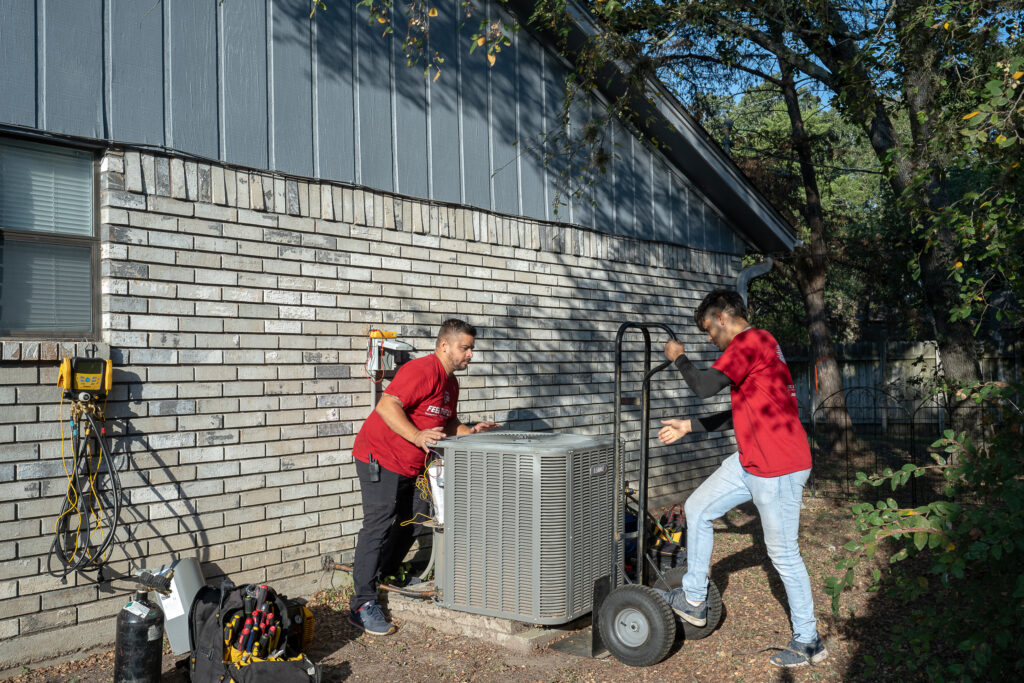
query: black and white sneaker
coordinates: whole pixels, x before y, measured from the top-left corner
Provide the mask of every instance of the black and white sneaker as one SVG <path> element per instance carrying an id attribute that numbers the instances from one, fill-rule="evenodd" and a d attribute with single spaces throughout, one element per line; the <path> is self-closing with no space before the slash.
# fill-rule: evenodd
<path id="1" fill-rule="evenodd" d="M 774 665 L 787 668 L 803 666 L 810 664 L 817 664 L 824 660 L 828 657 L 828 652 L 820 637 L 816 636 L 814 641 L 810 643 L 803 643 L 793 639 L 784 650 L 770 657 L 770 663 Z"/>

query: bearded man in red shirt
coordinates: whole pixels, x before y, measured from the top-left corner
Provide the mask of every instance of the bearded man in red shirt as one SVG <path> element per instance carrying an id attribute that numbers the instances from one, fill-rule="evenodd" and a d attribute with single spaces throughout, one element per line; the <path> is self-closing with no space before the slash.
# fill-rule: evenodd
<path id="1" fill-rule="evenodd" d="M 422 472 L 431 447 L 446 436 L 485 432 L 500 425 L 485 420 L 471 427 L 462 423 L 457 414 L 459 384 L 453 373 L 466 369 L 472 358 L 477 330 L 460 319 L 447 319 L 441 326 L 433 354 L 410 361 L 400 368 L 356 437 L 353 452 L 361 488 L 363 521 L 357 540 L 353 570 L 354 595 L 350 603 L 350 622 L 373 635 L 387 635 L 395 630 L 376 601 L 379 580 L 396 570 L 413 543 L 413 526 L 399 524 L 422 510 L 416 487 L 416 479 Z"/>
<path id="2" fill-rule="evenodd" d="M 662 420 L 659 439 L 667 445 L 692 432 L 734 430 L 739 449 L 691 494 L 684 505 L 687 523 L 687 571 L 680 586 L 667 595 L 674 612 L 693 625 L 706 625 L 708 576 L 713 544 L 713 521 L 740 504 L 753 500 L 760 516 L 768 553 L 785 586 L 794 635 L 788 646 L 769 660 L 774 666 L 793 667 L 824 661 L 828 653 L 818 634 L 809 577 L 799 549 L 798 536 L 802 494 L 811 470 L 811 454 L 805 432 L 799 418 L 793 381 L 779 344 L 769 332 L 749 326 L 746 307 L 738 292 L 717 289 L 706 296 L 693 314 L 696 324 L 723 353 L 708 370 L 698 371 L 686 356 L 681 342 L 668 341 L 664 354 L 680 370 L 688 386 L 699 398 L 708 398 L 728 386 L 731 392 L 731 410 L 702 418 Z"/>

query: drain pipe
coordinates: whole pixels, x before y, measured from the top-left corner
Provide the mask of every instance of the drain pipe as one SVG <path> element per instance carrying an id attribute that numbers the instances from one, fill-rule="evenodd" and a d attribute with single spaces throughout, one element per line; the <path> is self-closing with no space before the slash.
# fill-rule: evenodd
<path id="1" fill-rule="evenodd" d="M 736 278 L 736 289 L 743 301 L 745 306 L 748 302 L 748 292 L 747 290 L 749 282 L 755 278 L 766 274 L 772 269 L 774 262 L 772 256 L 766 256 L 765 260 L 762 262 L 743 269 Z"/>

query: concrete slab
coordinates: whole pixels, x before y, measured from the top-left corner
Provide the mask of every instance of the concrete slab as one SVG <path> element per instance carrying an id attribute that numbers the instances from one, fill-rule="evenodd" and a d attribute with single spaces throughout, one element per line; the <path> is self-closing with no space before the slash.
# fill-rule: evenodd
<path id="1" fill-rule="evenodd" d="M 428 626 L 446 634 L 461 635 L 485 640 L 510 650 L 525 654 L 547 646 L 551 642 L 569 635 L 589 626 L 591 617 L 587 615 L 567 624 L 555 627 L 541 626 L 495 617 L 464 612 L 441 607 L 429 599 L 408 597 L 394 592 L 387 592 L 387 605 L 390 612 L 395 618 Z M 431 584 L 421 584 L 426 590 Z"/>

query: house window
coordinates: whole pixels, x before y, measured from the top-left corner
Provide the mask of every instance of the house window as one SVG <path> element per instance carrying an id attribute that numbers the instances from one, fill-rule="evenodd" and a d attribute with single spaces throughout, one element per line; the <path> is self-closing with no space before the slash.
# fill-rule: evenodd
<path id="1" fill-rule="evenodd" d="M 94 289 L 97 242 L 95 226 L 94 157 L 90 152 L 9 138 L 0 138 L 0 336 L 33 336 L 45 338 L 93 336 L 95 330 Z"/>

